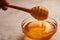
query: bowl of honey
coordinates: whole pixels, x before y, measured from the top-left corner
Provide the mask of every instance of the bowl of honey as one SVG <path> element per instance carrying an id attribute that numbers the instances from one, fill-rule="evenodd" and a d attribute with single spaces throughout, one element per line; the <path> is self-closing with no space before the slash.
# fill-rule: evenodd
<path id="1" fill-rule="evenodd" d="M 23 20 L 21 24 L 22 30 L 25 35 L 25 36 L 24 40 L 50 40 L 48 39 L 52 38 L 52 36 L 56 33 L 57 29 L 57 21 L 56 23 L 55 19 L 51 18 L 49 18 L 45 20 L 37 20 L 33 18 L 27 18 Z"/>

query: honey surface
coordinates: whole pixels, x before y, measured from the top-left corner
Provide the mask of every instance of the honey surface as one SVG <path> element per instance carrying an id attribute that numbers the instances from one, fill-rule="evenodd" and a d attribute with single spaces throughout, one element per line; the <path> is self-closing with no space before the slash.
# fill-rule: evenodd
<path id="1" fill-rule="evenodd" d="M 42 22 L 40 21 L 36 22 L 38 21 L 34 21 L 29 23 L 25 26 L 24 30 L 25 29 L 24 31 L 26 35 L 30 37 L 31 38 L 42 38 L 42 35 L 44 35 L 51 31 L 52 30 L 52 26 L 47 22 Z"/>

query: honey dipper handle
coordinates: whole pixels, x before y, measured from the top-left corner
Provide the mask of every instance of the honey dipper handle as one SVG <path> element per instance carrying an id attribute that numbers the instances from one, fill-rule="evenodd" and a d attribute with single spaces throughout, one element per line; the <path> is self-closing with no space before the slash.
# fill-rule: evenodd
<path id="1" fill-rule="evenodd" d="M 27 12 L 28 12 L 32 11 L 30 9 L 17 6 L 11 5 L 7 5 L 8 7 L 20 10 Z"/>

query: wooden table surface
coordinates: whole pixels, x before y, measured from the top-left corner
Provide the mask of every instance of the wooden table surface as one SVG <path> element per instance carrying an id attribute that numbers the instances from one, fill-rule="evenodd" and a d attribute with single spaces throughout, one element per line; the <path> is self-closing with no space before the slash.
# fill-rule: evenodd
<path id="1" fill-rule="evenodd" d="M 21 27 L 21 23 L 25 18 L 30 17 L 32 16 L 27 13 L 19 10 L 18 10 L 10 8 L 6 11 L 4 11 L 0 9 L 0 40 L 21 40 L 21 39 L 23 35 Z M 10 3 L 15 5 L 24 7 L 31 8 L 35 6 L 39 6 L 37 5 L 45 7 L 49 10 L 49 17 L 53 18 L 57 21 L 58 25 L 58 28 L 56 33 L 52 38 L 51 40 L 60 40 L 60 26 L 59 28 L 60 24 L 60 0 L 8 0 Z"/>

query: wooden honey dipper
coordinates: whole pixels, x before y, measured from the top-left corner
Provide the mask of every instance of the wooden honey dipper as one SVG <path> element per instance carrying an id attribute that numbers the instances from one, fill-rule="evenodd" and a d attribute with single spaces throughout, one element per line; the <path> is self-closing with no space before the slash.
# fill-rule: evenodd
<path id="1" fill-rule="evenodd" d="M 48 10 L 46 8 L 38 6 L 34 7 L 30 9 L 22 7 L 20 7 L 12 5 L 6 5 L 9 7 L 20 10 L 27 12 L 32 15 L 35 19 L 40 20 L 42 20 L 47 19 L 48 15 Z"/>
<path id="2" fill-rule="evenodd" d="M 39 6 L 34 7 L 30 9 L 29 8 L 19 7 L 20 6 L 9 5 L 7 1 L 6 0 L 1 1 L 4 3 L 1 5 L 3 5 L 2 8 L 2 9 L 6 10 L 4 9 L 8 9 L 6 8 L 8 7 L 20 10 L 27 12 L 32 15 L 35 19 L 39 20 L 43 20 L 48 18 L 48 10 L 46 8 Z M 5 1 L 5 3 L 3 2 L 3 1 Z"/>

